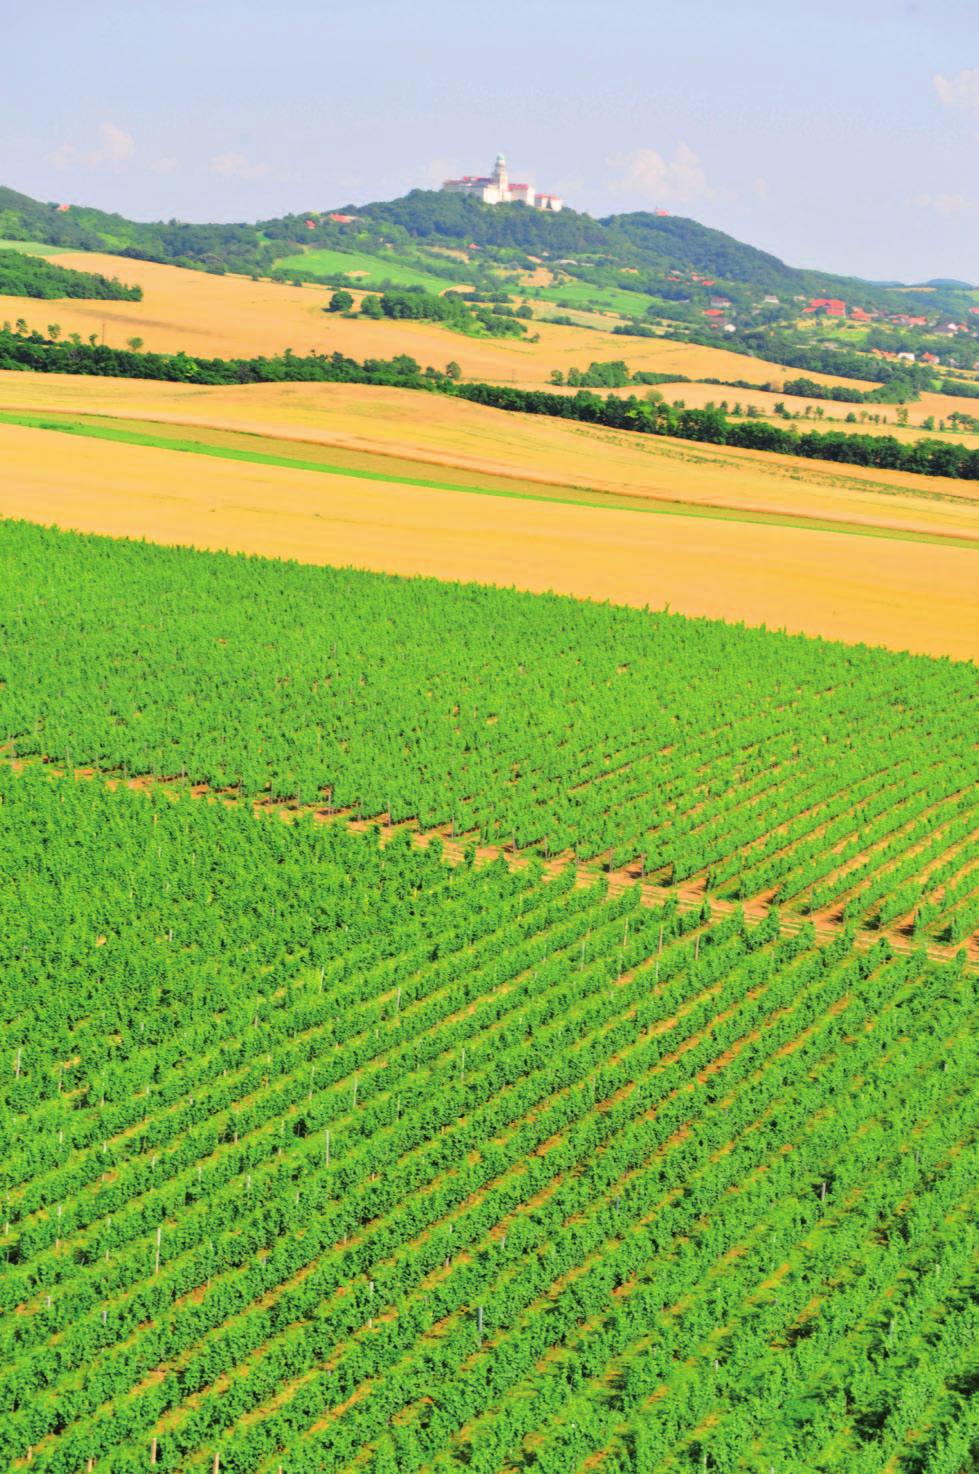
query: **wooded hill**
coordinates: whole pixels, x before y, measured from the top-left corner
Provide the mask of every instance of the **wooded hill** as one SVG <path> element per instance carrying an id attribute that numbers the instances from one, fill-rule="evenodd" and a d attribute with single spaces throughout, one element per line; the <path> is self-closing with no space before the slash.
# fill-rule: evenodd
<path id="1" fill-rule="evenodd" d="M 599 219 L 568 208 L 553 216 L 518 205 L 488 206 L 463 196 L 415 189 L 400 199 L 340 208 L 333 213 L 356 217 L 349 223 L 332 219 L 329 212 L 309 211 L 255 223 L 136 222 L 116 214 L 73 204 L 68 211 L 0 186 L 0 238 L 34 240 L 64 247 L 101 251 L 216 271 L 269 272 L 277 260 L 309 248 L 422 253 L 426 269 L 452 280 L 464 275 L 490 280 L 499 267 L 532 264 L 533 259 L 558 263 L 569 276 L 679 300 L 690 287 L 692 274 L 713 279 L 717 289 L 759 300 L 765 296 L 839 296 L 850 302 L 898 311 L 907 309 L 907 296 L 899 287 L 788 266 L 777 257 L 691 219 L 639 211 Z M 962 313 L 972 302 L 967 285 L 935 279 L 927 296 L 929 309 Z M 431 248 L 459 247 L 473 253 L 467 267 Z M 290 276 L 305 274 L 290 266 Z"/>

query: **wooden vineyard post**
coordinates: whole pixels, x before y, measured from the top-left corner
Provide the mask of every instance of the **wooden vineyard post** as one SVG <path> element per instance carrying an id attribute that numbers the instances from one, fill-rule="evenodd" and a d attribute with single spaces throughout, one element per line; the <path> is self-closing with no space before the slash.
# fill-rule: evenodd
<path id="1" fill-rule="evenodd" d="M 155 1465 L 157 1461 L 157 1437 L 154 1436 L 151 1443 L 150 1458 L 150 1462 L 151 1466 Z"/>
<path id="2" fill-rule="evenodd" d="M 219 1474 L 220 1468 L 220 1456 L 219 1451 L 215 1451 L 212 1470 L 212 1474 Z"/>
<path id="3" fill-rule="evenodd" d="M 160 1266 L 162 1230 L 162 1225 L 157 1228 L 156 1242 L 155 1263 L 154 1276 L 158 1275 Z"/>

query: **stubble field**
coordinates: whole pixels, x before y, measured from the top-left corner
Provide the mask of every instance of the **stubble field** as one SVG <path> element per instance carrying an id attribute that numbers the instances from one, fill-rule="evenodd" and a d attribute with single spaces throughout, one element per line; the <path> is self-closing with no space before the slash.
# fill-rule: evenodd
<path id="1" fill-rule="evenodd" d="M 339 351 L 358 359 L 408 353 L 424 366 L 441 368 L 454 359 L 466 378 L 530 386 L 547 384 L 551 370 L 585 366 L 593 359 L 627 358 L 631 368 L 704 377 L 743 378 L 748 365 L 752 374 L 780 383 L 790 370 L 718 349 L 542 324 L 532 326 L 541 341 L 472 338 L 433 324 L 347 319 L 324 311 L 330 295 L 330 288 L 287 285 L 228 275 L 220 276 L 99 253 L 67 252 L 59 255 L 59 263 L 75 269 L 99 272 L 143 287 L 142 302 L 59 301 L 42 303 L 28 298 L 4 297 L 1 316 L 13 321 L 20 317 L 43 331 L 49 322 L 58 321 L 64 335 L 76 330 L 86 337 L 93 332 L 111 346 L 124 347 L 128 338 L 139 335 L 148 349 L 225 357 L 278 353 L 289 346 L 298 354 Z M 837 382 L 827 376 L 812 377 Z"/>

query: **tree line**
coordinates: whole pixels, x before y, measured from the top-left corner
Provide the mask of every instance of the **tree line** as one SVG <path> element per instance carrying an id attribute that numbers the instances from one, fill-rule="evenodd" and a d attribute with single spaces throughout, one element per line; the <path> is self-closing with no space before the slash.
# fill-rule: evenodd
<path id="1" fill-rule="evenodd" d="M 359 362 L 342 354 L 297 356 L 289 350 L 280 355 L 228 360 L 181 354 L 142 353 L 84 342 L 52 342 L 36 332 L 25 335 L 0 329 L 0 368 L 212 384 L 306 381 L 377 384 L 445 393 L 498 409 L 562 418 L 623 430 L 871 467 L 979 481 L 979 450 L 931 438 L 902 443 L 893 436 L 832 431 L 800 431 L 793 425 L 784 428 L 759 420 L 732 423 L 720 408 L 689 409 L 635 396 L 598 395 L 584 388 L 568 396 L 541 389 L 528 389 L 477 382 L 458 383 L 452 372 L 422 367 L 409 355 Z"/>
<path id="2" fill-rule="evenodd" d="M 137 285 L 130 286 L 100 273 L 79 271 L 61 266 L 44 257 L 12 249 L 2 249 L 0 253 L 0 295 L 4 295 L 54 300 L 66 298 L 138 301 L 142 300 L 142 289 Z"/>

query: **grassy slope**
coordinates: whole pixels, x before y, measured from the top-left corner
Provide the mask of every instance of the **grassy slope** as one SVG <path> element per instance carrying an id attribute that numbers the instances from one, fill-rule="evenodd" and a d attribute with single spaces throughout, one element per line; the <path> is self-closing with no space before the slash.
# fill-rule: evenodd
<path id="1" fill-rule="evenodd" d="M 53 256 L 66 253 L 64 248 L 37 242 L 8 239 L 0 239 L 0 249 L 13 249 L 26 254 L 45 256 Z"/>
<path id="2" fill-rule="evenodd" d="M 285 271 L 303 271 L 326 276 L 341 273 L 357 276 L 361 285 L 372 286 L 388 281 L 404 285 L 420 286 L 437 294 L 457 284 L 426 272 L 392 254 L 389 259 L 386 253 L 372 255 L 362 252 L 344 252 L 326 249 L 312 249 L 305 252 L 289 255 L 276 260 L 274 269 Z"/>

